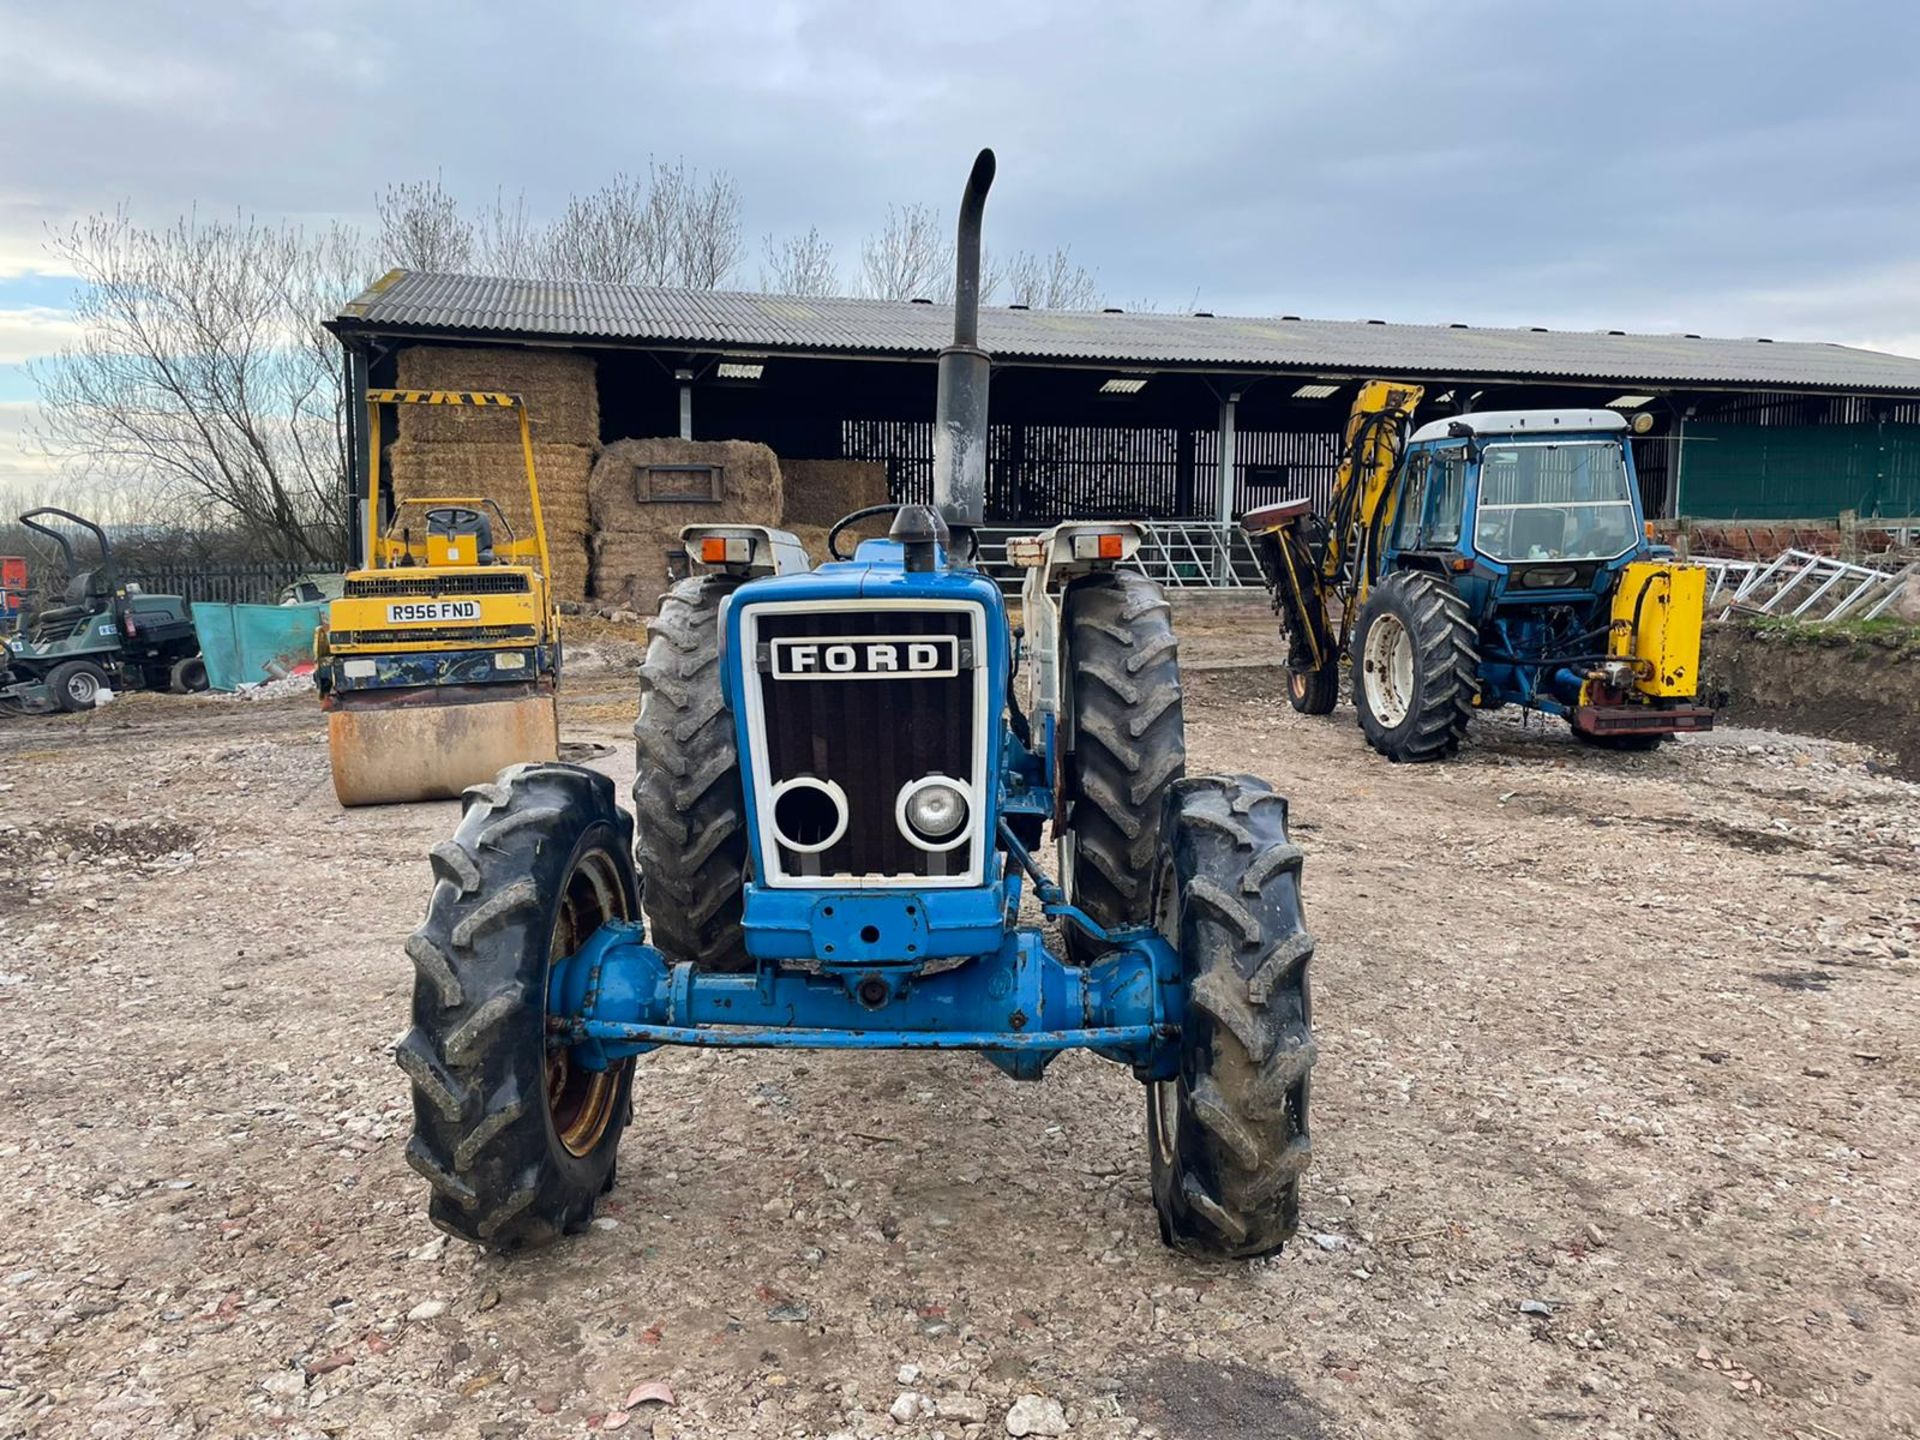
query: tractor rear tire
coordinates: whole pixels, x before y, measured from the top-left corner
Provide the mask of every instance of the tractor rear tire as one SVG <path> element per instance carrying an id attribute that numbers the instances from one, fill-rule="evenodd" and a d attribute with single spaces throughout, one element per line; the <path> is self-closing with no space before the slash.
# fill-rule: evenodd
<path id="1" fill-rule="evenodd" d="M 181 658 L 171 668 L 168 687 L 175 693 L 186 694 L 204 692 L 209 689 L 209 677 L 204 657 L 197 655 Z"/>
<path id="2" fill-rule="evenodd" d="M 1463 598 L 1444 579 L 1418 572 L 1396 572 L 1385 577 L 1372 590 L 1360 615 L 1351 647 L 1355 707 L 1369 745 L 1396 763 L 1439 760 L 1456 753 L 1474 712 L 1480 661 L 1476 633 Z"/>
<path id="3" fill-rule="evenodd" d="M 637 833 L 636 853 L 652 942 L 672 962 L 689 961 L 705 972 L 736 973 L 752 971 L 741 924 L 748 855 L 745 808 L 732 714 L 726 705 L 721 684 L 719 619 L 722 602 L 742 581 L 727 575 L 701 575 L 682 580 L 662 597 L 640 673 L 641 703 L 636 727 L 636 778 L 632 793 Z"/>
<path id="4" fill-rule="evenodd" d="M 1287 803 L 1258 778 L 1239 776 L 1183 780 L 1169 798 L 1169 824 L 1155 879 L 1155 926 L 1180 952 L 1185 992 L 1179 1076 L 1147 1085 L 1147 1127 L 1153 1190 L 1164 1242 L 1189 1254 L 1243 1260 L 1276 1253 L 1297 1230 L 1300 1181 L 1312 1158 L 1309 1127 L 1310 1073 L 1315 1060 L 1308 969 L 1315 945 L 1303 922 L 1300 893 L 1301 852 L 1287 839 Z"/>
<path id="5" fill-rule="evenodd" d="M 48 672 L 46 683 L 52 699 L 60 710 L 70 713 L 91 710 L 97 703 L 100 692 L 110 689 L 110 680 L 105 670 L 93 662 L 85 660 L 72 660 L 57 665 Z"/>
<path id="6" fill-rule="evenodd" d="M 1319 716 L 1330 714 L 1337 704 L 1339 685 L 1339 666 L 1336 660 L 1330 659 L 1317 669 L 1293 670 L 1289 672 L 1288 682 L 1289 701 L 1298 713 Z"/>
<path id="7" fill-rule="evenodd" d="M 1575 729 L 1572 732 L 1577 742 L 1598 749 L 1632 753 L 1643 753 L 1655 751 L 1671 737 L 1666 733 L 1594 735 Z"/>
<path id="8" fill-rule="evenodd" d="M 571 954 L 605 921 L 638 919 L 638 894 L 629 857 L 630 823 L 617 806 L 611 780 L 577 766 L 545 763 L 509 767 L 495 782 L 471 787 L 454 837 L 429 851 L 436 882 L 425 922 L 405 944 L 415 969 L 412 1027 L 396 1047 L 396 1061 L 412 1083 L 415 1124 L 406 1159 L 432 1186 L 428 1216 L 440 1230 L 502 1253 L 543 1245 L 589 1224 L 598 1198 L 611 1184 L 617 1146 L 630 1115 L 631 1061 L 600 1073 L 571 1065 L 567 1050 L 550 1047 L 546 1006 L 550 966 Z"/>
<path id="9" fill-rule="evenodd" d="M 1066 591 L 1061 628 L 1066 647 L 1064 674 L 1070 722 L 1065 753 L 1067 832 L 1058 837 L 1061 881 L 1073 903 L 1105 929 L 1145 925 L 1152 919 L 1151 868 L 1160 843 L 1168 790 L 1184 774 L 1186 752 L 1177 648 L 1168 603 L 1158 586 L 1135 571 L 1114 571 L 1078 579 Z M 1104 948 L 1070 923 L 1064 930 L 1067 950 L 1074 963 L 1090 963 Z"/>

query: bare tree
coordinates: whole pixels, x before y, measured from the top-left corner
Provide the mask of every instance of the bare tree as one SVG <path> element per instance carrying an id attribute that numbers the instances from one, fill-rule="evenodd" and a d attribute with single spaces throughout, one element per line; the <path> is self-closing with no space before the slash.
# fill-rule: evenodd
<path id="1" fill-rule="evenodd" d="M 459 204 L 437 177 L 433 180 L 391 184 L 376 197 L 376 213 L 380 227 L 380 258 L 389 265 L 410 270 L 461 274 L 471 270 L 475 247 L 474 226 L 459 213 Z"/>
<path id="2" fill-rule="evenodd" d="M 868 297 L 895 300 L 926 299 L 944 301 L 951 297 L 954 263 L 953 244 L 937 210 L 918 203 L 901 207 L 889 206 L 885 225 L 879 233 L 868 237 L 862 245 L 862 290 Z"/>
<path id="3" fill-rule="evenodd" d="M 737 188 L 723 173 L 704 182 L 682 162 L 651 162 L 645 178 L 620 173 L 597 190 L 572 198 L 545 234 L 543 272 L 551 278 L 618 283 L 717 288 L 743 256 Z"/>
<path id="4" fill-rule="evenodd" d="M 996 292 L 992 297 L 996 303 L 1025 305 L 1034 309 L 1069 310 L 1098 310 L 1103 304 L 1102 294 L 1095 275 L 1072 260 L 1068 247 L 1062 246 L 1045 256 L 1020 251 L 1003 267 L 997 268 L 992 276 Z"/>
<path id="5" fill-rule="evenodd" d="M 368 268 L 357 236 L 338 228 L 317 236 L 240 217 L 225 222 L 185 218 L 164 229 L 146 229 L 119 213 L 95 215 L 53 239 L 50 249 L 81 282 L 73 304 L 82 338 L 33 373 L 41 398 L 40 445 L 68 471 L 97 485 L 136 482 L 182 521 L 242 527 L 265 554 L 303 562 L 334 562 L 344 553 L 346 513 L 339 346 L 318 327 L 364 284 Z"/>
<path id="6" fill-rule="evenodd" d="M 817 228 L 810 228 L 804 235 L 788 237 L 777 245 L 771 235 L 764 238 L 762 264 L 759 277 L 759 289 L 766 293 L 827 298 L 838 293 L 838 278 L 831 243 L 821 236 Z"/>
<path id="7" fill-rule="evenodd" d="M 518 194 L 509 202 L 502 191 L 496 191 L 494 202 L 481 216 L 476 226 L 477 266 L 480 273 L 493 276 L 527 277 L 538 273 L 544 244 L 543 234 L 528 214 L 524 194 Z"/>
<path id="8" fill-rule="evenodd" d="M 665 283 L 703 289 L 719 288 L 745 255 L 739 215 L 739 196 L 732 180 L 718 173 L 701 185 L 696 172 L 688 172 L 683 161 L 672 166 L 654 168 L 655 193 L 661 193 L 661 177 L 670 170 L 674 177 L 673 191 L 678 201 L 672 220 L 676 274 Z"/>

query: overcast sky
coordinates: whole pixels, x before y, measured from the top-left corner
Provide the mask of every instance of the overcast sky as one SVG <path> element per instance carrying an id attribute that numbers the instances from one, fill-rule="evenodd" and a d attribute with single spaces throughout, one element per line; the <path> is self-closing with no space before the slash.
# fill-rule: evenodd
<path id="1" fill-rule="evenodd" d="M 16 445 L 32 399 L 20 362 L 59 346 L 70 289 L 44 250 L 45 229 L 120 203 L 154 224 L 199 211 L 365 222 L 382 184 L 440 174 L 450 189 L 479 199 L 523 190 L 537 215 L 652 154 L 732 175 L 752 237 L 820 226 L 847 272 L 890 199 L 952 206 L 975 148 L 993 144 L 1001 165 L 987 220 L 992 248 L 1071 247 L 1115 303 L 1253 314 L 1667 331 L 1827 340 L 1920 354 L 1920 6 L 1905 0 L 1555 3 L 1551 0 L 1326 0 L 1322 3 L 884 3 L 880 0 L 493 4 L 142 4 L 0 0 L 0 481 L 30 464 Z"/>

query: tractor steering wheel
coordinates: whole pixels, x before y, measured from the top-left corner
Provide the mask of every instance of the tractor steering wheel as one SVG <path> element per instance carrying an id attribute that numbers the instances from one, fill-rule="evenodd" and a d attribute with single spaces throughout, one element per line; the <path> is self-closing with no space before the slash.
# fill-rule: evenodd
<path id="1" fill-rule="evenodd" d="M 450 527 L 478 524 L 484 520 L 482 512 L 471 507 L 458 506 L 433 507 L 425 512 L 429 524 L 439 524 Z"/>
<path id="2" fill-rule="evenodd" d="M 903 507 L 897 503 L 886 503 L 861 508 L 840 518 L 829 530 L 826 543 L 829 554 L 834 559 L 843 561 L 853 557 L 841 552 L 837 544 L 838 538 L 849 528 L 861 520 L 882 514 L 895 514 Z"/>

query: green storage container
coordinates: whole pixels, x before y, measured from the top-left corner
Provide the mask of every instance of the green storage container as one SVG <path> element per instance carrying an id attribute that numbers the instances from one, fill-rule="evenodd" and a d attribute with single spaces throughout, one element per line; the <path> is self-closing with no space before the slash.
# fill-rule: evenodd
<path id="1" fill-rule="evenodd" d="M 212 689 L 231 691 L 243 684 L 264 682 L 275 677 L 274 666 L 288 670 L 313 663 L 313 635 L 327 608 L 326 603 L 275 606 L 244 604 L 195 603 L 191 612 Z"/>

